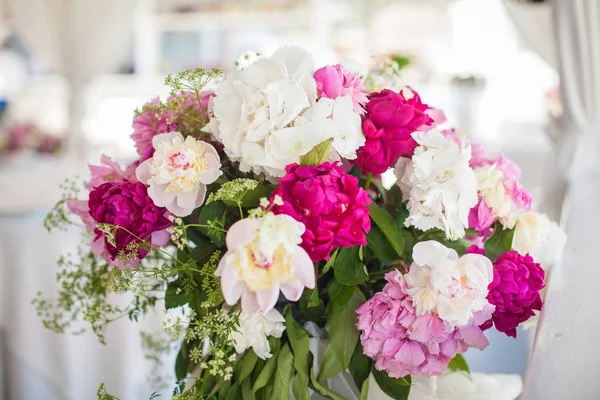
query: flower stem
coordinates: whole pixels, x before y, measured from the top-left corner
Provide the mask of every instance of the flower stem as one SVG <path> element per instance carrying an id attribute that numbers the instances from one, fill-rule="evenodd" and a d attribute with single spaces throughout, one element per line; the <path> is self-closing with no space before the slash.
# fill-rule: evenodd
<path id="1" fill-rule="evenodd" d="M 368 190 L 371 184 L 372 177 L 372 173 L 370 171 L 367 175 L 364 189 L 367 190 Z"/>

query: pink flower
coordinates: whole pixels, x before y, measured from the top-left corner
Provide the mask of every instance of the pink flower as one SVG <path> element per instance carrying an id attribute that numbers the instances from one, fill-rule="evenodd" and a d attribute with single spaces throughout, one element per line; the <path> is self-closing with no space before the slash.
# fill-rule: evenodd
<path id="1" fill-rule="evenodd" d="M 201 103 L 199 103 L 194 93 L 185 93 L 171 96 L 167 99 L 167 103 L 180 112 L 176 112 L 171 110 L 164 111 L 158 97 L 151 100 L 144 105 L 142 112 L 134 117 L 132 126 L 134 130 L 131 137 L 134 141 L 138 153 L 141 157 L 141 161 L 144 161 L 152 156 L 154 150 L 152 146 L 152 140 L 155 135 L 176 131 L 188 133 L 198 133 L 202 127 L 198 122 L 188 120 L 181 118 L 181 114 L 189 113 L 192 109 L 195 114 L 199 115 L 208 120 L 207 107 L 210 99 L 215 93 L 207 91 L 200 94 L 200 99 Z"/>
<path id="2" fill-rule="evenodd" d="M 389 168 L 394 166 L 400 157 L 411 158 L 417 145 L 416 141 L 411 137 L 412 133 L 426 126 L 433 126 L 434 120 L 427 114 L 428 106 L 422 103 L 417 93 L 409 90 L 404 90 L 397 93 L 386 89 L 382 91 L 370 94 L 369 101 L 366 106 L 366 113 L 363 117 L 362 127 L 366 140 L 365 145 L 358 150 L 355 163 L 363 173 L 372 173 L 378 175 L 384 172 Z"/>
<path id="3" fill-rule="evenodd" d="M 314 266 L 306 251 L 299 246 L 304 227 L 301 223 L 286 215 L 276 215 L 269 213 L 260 218 L 248 218 L 237 221 L 229 229 L 226 237 L 227 251 L 214 274 L 221 277 L 221 286 L 225 302 L 229 305 L 235 305 L 241 298 L 241 307 L 245 312 L 252 313 L 260 311 L 266 313 L 272 309 L 278 301 L 280 290 L 289 301 L 298 301 L 305 287 L 314 288 L 315 284 Z"/>
<path id="4" fill-rule="evenodd" d="M 494 325 L 500 331 L 511 337 L 516 337 L 516 327 L 521 323 L 526 321 L 534 315 L 534 310 L 541 310 L 542 300 L 539 292 L 544 286 L 544 270 L 528 255 L 522 256 L 516 251 L 510 250 L 499 257 L 494 265 L 494 278 L 489 287 L 488 301 L 496 306 L 491 320 L 482 327 L 486 329 Z"/>
<path id="5" fill-rule="evenodd" d="M 468 219 L 469 227 L 476 229 L 480 234 L 484 233 L 494 224 L 495 220 L 492 210 L 480 197 L 477 205 L 471 209 Z"/>
<path id="6" fill-rule="evenodd" d="M 141 240 L 148 241 L 154 245 L 165 245 L 169 238 L 166 228 L 172 225 L 167 216 L 167 211 L 163 208 L 156 206 L 148 196 L 146 187 L 139 182 L 135 183 L 125 181 L 118 183 L 114 182 L 104 183 L 93 189 L 90 193 L 88 202 L 89 214 L 93 219 L 95 224 L 104 223 L 117 226 L 125 229 L 117 229 L 114 235 L 114 243 L 102 232 L 96 226 L 94 242 L 103 242 L 104 248 L 103 254 L 109 256 L 108 261 L 121 267 L 125 267 L 122 260 L 116 259 L 120 253 L 128 256 L 134 255 L 133 260 L 129 265 L 135 267 L 137 259 L 142 259 L 149 253 L 145 246 L 129 247 L 133 244 L 140 244 Z M 102 243 L 100 243 L 96 248 L 102 247 Z"/>
<path id="7" fill-rule="evenodd" d="M 430 376 L 441 375 L 447 368 L 448 363 L 456 354 L 464 352 L 470 347 L 482 349 L 489 344 L 478 325 L 489 319 L 493 307 L 489 306 L 474 314 L 467 325 L 459 328 L 453 328 L 435 314 L 429 313 L 418 316 L 413 305 L 412 298 L 407 295 L 407 286 L 403 276 L 398 270 L 386 274 L 387 283 L 382 292 L 379 292 L 357 309 L 358 318 L 357 327 L 361 332 L 361 343 L 365 354 L 375 360 L 375 367 L 379 370 L 385 370 L 391 377 L 398 378 L 411 374 Z"/>
<path id="8" fill-rule="evenodd" d="M 287 214 L 305 225 L 306 229 L 302 237 L 302 246 L 308 253 L 313 261 L 328 260 L 332 250 L 341 246 L 350 247 L 367 244 L 365 233 L 369 231 L 371 225 L 368 206 L 371 202 L 366 192 L 358 186 L 357 178 L 343 172 L 337 163 L 326 162 L 317 166 L 301 166 L 294 164 L 287 166 L 286 170 L 287 174 L 279 180 L 280 187 L 273 192 L 271 203 L 277 194 L 283 199 L 283 205 L 275 205 L 272 211 L 276 214 Z"/>
<path id="9" fill-rule="evenodd" d="M 90 191 L 101 184 L 109 182 L 120 182 L 124 181 L 137 182 L 137 178 L 135 176 L 135 169 L 131 170 L 131 164 L 124 172 L 121 168 L 119 164 L 115 162 L 109 157 L 105 155 L 101 155 L 100 165 L 89 165 L 90 174 L 91 176 L 89 181 L 85 186 L 86 189 Z"/>
<path id="10" fill-rule="evenodd" d="M 324 97 L 332 99 L 343 96 L 350 96 L 352 99 L 354 111 L 361 114 L 364 112 L 363 106 L 367 101 L 367 92 L 363 85 L 363 83 L 358 74 L 345 70 L 343 66 L 338 64 L 326 66 L 315 71 L 313 76 L 316 82 L 317 88 L 317 95 L 319 99 Z"/>

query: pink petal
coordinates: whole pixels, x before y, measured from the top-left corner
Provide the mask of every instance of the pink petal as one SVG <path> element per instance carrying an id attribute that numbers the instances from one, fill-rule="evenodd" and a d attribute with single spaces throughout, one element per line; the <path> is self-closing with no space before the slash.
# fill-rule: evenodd
<path id="1" fill-rule="evenodd" d="M 256 292 L 256 297 L 260 311 L 264 313 L 268 312 L 270 310 L 274 307 L 277 302 L 279 295 L 279 286 L 280 285 L 276 284 L 270 288 Z"/>
<path id="2" fill-rule="evenodd" d="M 292 260 L 292 266 L 294 267 L 296 274 L 296 278 L 300 280 L 306 287 L 311 289 L 315 287 L 315 278 L 314 265 L 310 257 L 306 251 L 300 247 L 296 247 Z"/>
<path id="3" fill-rule="evenodd" d="M 258 305 L 256 293 L 252 292 L 245 287 L 244 288 L 241 297 L 241 306 L 243 310 L 249 313 L 254 313 L 259 311 L 259 305 Z"/>
<path id="4" fill-rule="evenodd" d="M 221 278 L 221 287 L 223 294 L 223 296 L 228 305 L 232 305 L 236 304 L 242 295 L 242 292 L 245 286 L 242 282 L 238 281 L 235 277 L 231 266 L 226 266 L 224 269 L 223 274 Z"/>
<path id="5" fill-rule="evenodd" d="M 298 301 L 302 294 L 304 289 L 304 285 L 301 281 L 297 280 L 295 281 L 287 282 L 281 285 L 281 291 L 288 300 L 293 301 Z"/>
<path id="6" fill-rule="evenodd" d="M 151 238 L 151 243 L 155 246 L 164 246 L 168 243 L 170 239 L 170 235 L 165 228 L 164 230 L 153 232 Z"/>
<path id="7" fill-rule="evenodd" d="M 257 231 L 260 225 L 260 221 L 256 219 L 250 219 L 246 218 L 238 221 L 231 226 L 228 231 L 226 236 L 226 240 L 227 248 L 231 249 L 239 247 L 251 242 L 256 237 Z"/>
<path id="8" fill-rule="evenodd" d="M 478 349 L 483 350 L 487 347 L 489 343 L 487 339 L 480 328 L 476 326 L 470 326 L 472 327 L 460 328 L 459 330 L 462 338 L 466 344 L 470 346 Z"/>
<path id="9" fill-rule="evenodd" d="M 406 341 L 400 348 L 396 354 L 394 358 L 399 361 L 405 364 L 416 366 L 422 364 L 425 360 L 425 355 L 422 348 L 418 343 L 411 341 Z"/>
<path id="10" fill-rule="evenodd" d="M 138 180 L 139 181 L 144 184 L 147 185 L 151 177 L 150 175 L 149 168 L 149 162 L 151 162 L 151 160 L 146 160 L 138 166 L 135 172 L 136 176 Z"/>

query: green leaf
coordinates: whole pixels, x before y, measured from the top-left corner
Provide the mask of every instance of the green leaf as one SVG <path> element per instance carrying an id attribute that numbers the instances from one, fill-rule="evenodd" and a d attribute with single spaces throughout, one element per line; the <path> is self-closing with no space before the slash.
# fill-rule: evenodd
<path id="1" fill-rule="evenodd" d="M 300 310 L 303 316 L 309 320 L 314 322 L 321 327 L 324 321 L 325 312 L 325 308 L 324 304 L 320 300 L 315 306 L 314 299 L 315 295 L 318 299 L 318 290 L 305 290 L 299 302 Z M 309 303 L 312 301 L 313 306 L 309 306 Z"/>
<path id="2" fill-rule="evenodd" d="M 333 265 L 337 256 L 339 249 L 336 249 L 331 255 L 329 260 L 327 261 L 322 270 L 321 275 L 325 275 Z"/>
<path id="3" fill-rule="evenodd" d="M 404 248 L 403 237 L 402 239 L 401 231 L 397 228 L 393 218 L 388 212 L 373 202 L 369 207 L 371 217 L 374 222 L 381 230 L 384 235 L 398 255 L 399 256 L 403 255 Z"/>
<path id="4" fill-rule="evenodd" d="M 285 400 L 289 400 L 290 396 L 290 382 L 293 372 L 293 365 L 294 357 L 287 343 L 281 350 L 277 359 L 277 368 L 275 372 L 273 393 L 272 398 Z"/>
<path id="5" fill-rule="evenodd" d="M 293 353 L 293 364 L 296 371 L 296 375 L 293 382 L 292 387 L 294 395 L 297 400 L 311 400 L 308 389 L 309 379 L 309 335 L 299 323 L 295 320 L 290 311 L 286 318 L 286 333 L 290 343 Z"/>
<path id="6" fill-rule="evenodd" d="M 378 385 L 383 392 L 389 396 L 396 400 L 407 400 L 409 395 L 410 389 L 410 384 L 411 380 L 409 375 L 408 375 L 402 379 L 398 379 L 392 378 L 384 371 L 380 371 L 373 367 L 372 369 L 372 373 Z"/>
<path id="7" fill-rule="evenodd" d="M 398 255 L 397 254 L 381 231 L 376 225 L 372 225 L 370 230 L 367 235 L 367 239 L 368 247 L 372 250 L 374 254 L 381 263 L 389 264 L 391 262 L 398 259 Z"/>
<path id="8" fill-rule="evenodd" d="M 350 363 L 355 348 L 358 341 L 359 333 L 355 325 L 357 318 L 356 309 L 365 302 L 365 298 L 362 292 L 358 288 L 353 287 L 353 294 L 349 301 L 343 306 L 332 312 L 328 312 L 329 317 L 325 327 L 329 336 L 329 343 L 326 349 L 320 368 L 318 380 L 321 381 L 326 380 L 347 369 Z"/>
<path id="9" fill-rule="evenodd" d="M 165 308 L 170 309 L 182 306 L 191 302 L 193 298 L 193 293 L 186 294 L 180 286 L 179 280 L 175 280 L 167 284 L 167 289 L 165 293 Z"/>
<path id="10" fill-rule="evenodd" d="M 198 224 L 205 225 L 209 225 L 210 220 L 217 228 L 211 228 L 201 227 L 200 231 L 216 244 L 219 247 L 223 246 L 225 237 L 223 230 L 225 227 L 225 223 L 227 208 L 223 201 L 213 201 L 213 202 L 206 204 L 201 208 L 198 221 Z"/>
<path id="11" fill-rule="evenodd" d="M 236 381 L 242 382 L 248 377 L 254 368 L 257 362 L 258 357 L 252 349 L 248 349 L 242 358 L 238 361 L 236 366 L 237 372 Z"/>
<path id="12" fill-rule="evenodd" d="M 241 390 L 240 383 L 238 382 L 234 382 L 229 389 L 225 392 L 226 394 L 225 400 L 239 400 L 241 396 Z"/>
<path id="13" fill-rule="evenodd" d="M 191 362 L 191 360 L 189 357 L 189 352 L 193 347 L 197 345 L 197 341 L 188 342 L 184 340 L 177 355 L 175 365 L 175 373 L 177 381 L 181 381 L 186 377 L 188 372 L 192 369 L 195 364 Z"/>
<path id="14" fill-rule="evenodd" d="M 307 307 L 310 308 L 316 307 L 320 305 L 321 304 L 318 291 L 318 287 L 316 285 L 314 289 L 309 289 L 308 296 L 308 300 Z"/>
<path id="15" fill-rule="evenodd" d="M 352 297 L 353 296 L 355 287 L 353 286 L 343 285 L 334 280 L 332 280 L 327 289 L 330 299 L 327 310 L 327 314 L 328 316 L 332 313 L 345 306 Z"/>
<path id="16" fill-rule="evenodd" d="M 439 241 L 447 247 L 456 250 L 459 255 L 461 254 L 465 254 L 468 248 L 472 244 L 470 241 L 463 238 L 458 239 L 454 241 L 443 240 Z"/>
<path id="17" fill-rule="evenodd" d="M 311 367 L 310 375 L 312 384 L 316 390 L 317 391 L 321 394 L 330 398 L 334 400 L 347 400 L 345 397 L 321 384 L 320 385 L 319 381 L 315 378 L 314 371 Z"/>
<path id="18" fill-rule="evenodd" d="M 359 341 L 355 348 L 348 369 L 353 378 L 358 389 L 364 386 L 365 381 L 367 381 L 371 371 L 372 365 L 372 360 L 363 353 L 363 348 Z"/>
<path id="19" fill-rule="evenodd" d="M 398 230 L 401 231 L 406 228 L 404 224 L 409 215 L 409 211 L 406 206 L 406 204 L 402 204 L 399 208 L 397 213 L 394 219 L 395 224 Z"/>
<path id="20" fill-rule="evenodd" d="M 359 254 L 361 248 L 359 245 L 351 248 L 340 248 L 333 267 L 334 271 L 335 280 L 344 285 L 354 285 L 368 280 L 369 276 L 364 265 L 360 259 Z"/>
<path id="21" fill-rule="evenodd" d="M 360 395 L 360 400 L 368 400 L 369 386 L 369 379 L 367 379 L 363 382 Z"/>
<path id="22" fill-rule="evenodd" d="M 269 340 L 271 347 L 271 353 L 274 355 L 270 358 L 269 358 L 260 372 L 260 373 L 254 382 L 252 389 L 253 393 L 255 393 L 260 389 L 266 386 L 273 374 L 276 368 L 277 364 L 277 360 L 280 348 L 281 343 L 279 339 L 276 340 Z"/>
<path id="23" fill-rule="evenodd" d="M 327 140 L 317 145 L 301 158 L 300 165 L 305 166 L 314 166 L 319 165 L 326 161 L 329 155 L 332 142 L 331 140 Z"/>
<path id="24" fill-rule="evenodd" d="M 484 245 L 485 255 L 493 262 L 495 262 L 499 256 L 508 251 L 512 248 L 512 245 L 514 233 L 514 229 L 504 229 L 500 222 L 496 222 L 493 235 L 486 241 Z"/>
<path id="25" fill-rule="evenodd" d="M 463 354 L 457 354 L 450 362 L 448 365 L 448 369 L 452 370 L 453 371 L 464 371 L 470 374 L 470 370 L 466 361 L 462 355 Z"/>
<path id="26" fill-rule="evenodd" d="M 242 399 L 245 400 L 255 400 L 255 397 L 252 391 L 252 384 L 250 380 L 245 380 L 242 382 L 241 389 Z"/>

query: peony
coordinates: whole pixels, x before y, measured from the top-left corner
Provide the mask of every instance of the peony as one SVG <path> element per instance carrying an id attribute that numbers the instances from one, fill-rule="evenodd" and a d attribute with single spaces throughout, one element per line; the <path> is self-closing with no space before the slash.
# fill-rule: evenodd
<path id="1" fill-rule="evenodd" d="M 274 205 L 273 210 L 274 214 L 287 214 L 305 225 L 306 229 L 302 237 L 301 245 L 315 262 L 324 259 L 328 260 L 332 250 L 341 246 L 350 247 L 361 245 L 366 246 L 366 234 L 370 229 L 370 219 L 368 206 L 371 202 L 365 190 L 359 187 L 357 178 L 343 172 L 337 163 L 326 162 L 317 166 L 300 166 L 296 164 L 291 165 L 286 168 L 287 174 L 279 180 L 280 187 L 273 192 L 272 199 L 276 196 L 280 196 L 283 201 L 283 205 Z"/>
<path id="2" fill-rule="evenodd" d="M 494 264 L 493 272 L 495 277 L 489 287 L 489 293 L 487 297 L 490 303 L 496 306 L 492 319 L 484 324 L 483 328 L 488 328 L 494 325 L 498 331 L 502 332 L 511 337 L 516 337 L 516 327 L 521 323 L 526 321 L 534 315 L 534 310 L 541 310 L 542 300 L 539 292 L 544 286 L 544 270 L 528 255 L 523 256 L 512 250 L 501 255 Z"/>
<path id="3" fill-rule="evenodd" d="M 483 350 L 488 344 L 478 325 L 487 319 L 492 314 L 489 307 L 475 314 L 466 327 L 454 328 L 434 313 L 429 313 L 419 316 L 413 306 L 413 301 L 407 293 L 407 287 L 404 277 L 396 269 L 385 276 L 387 283 L 382 292 L 379 292 L 357 309 L 358 318 L 357 327 L 361 333 L 360 339 L 365 354 L 375 360 L 375 367 L 379 370 L 385 370 L 391 377 L 398 378 L 411 374 L 430 376 L 439 375 L 445 371 L 450 360 L 457 354 L 466 351 L 470 345 Z"/>
<path id="4" fill-rule="evenodd" d="M 293 124 L 300 114 L 316 102 L 316 83 L 312 76 L 312 62 L 310 54 L 304 50 L 293 47 L 284 47 L 275 52 L 270 58 L 262 58 L 243 70 L 230 72 L 220 85 L 213 100 L 213 109 L 214 117 L 211 121 L 210 129 L 219 141 L 223 143 L 225 152 L 234 161 L 240 161 L 240 171 L 267 172 L 274 176 L 282 176 L 286 165 L 300 161 L 300 157 L 326 138 L 315 138 L 309 131 L 297 130 L 294 136 L 285 129 Z M 280 142 L 294 143 L 294 148 L 286 150 L 280 148 Z"/>
<path id="5" fill-rule="evenodd" d="M 490 208 L 486 202 L 479 198 L 477 205 L 471 209 L 468 219 L 469 227 L 473 228 L 479 232 L 480 234 L 484 234 L 491 228 L 495 221 L 495 218 L 491 208 Z"/>
<path id="6" fill-rule="evenodd" d="M 326 66 L 315 71 L 313 76 L 316 82 L 317 94 L 317 98 L 324 98 L 335 99 L 342 96 L 348 96 L 351 98 L 354 112 L 361 114 L 364 112 L 363 105 L 368 101 L 367 92 L 360 77 L 355 73 L 347 71 L 341 64 Z"/>
<path id="7" fill-rule="evenodd" d="M 467 145 L 459 146 L 453 139 L 443 136 L 437 129 L 425 132 L 416 132 L 412 134 L 418 145 L 411 160 L 401 158 L 397 163 L 395 173 L 399 179 L 398 184 L 402 191 L 404 200 L 408 201 L 407 206 L 410 212 L 409 216 L 405 222 L 405 226 L 413 226 L 424 231 L 435 228 L 444 230 L 447 238 L 454 240 L 464 236 L 468 222 L 469 212 L 477 203 L 477 188 L 474 172 L 469 166 L 470 150 Z"/>
<path id="8" fill-rule="evenodd" d="M 476 312 L 483 310 L 488 304 L 486 297 L 488 293 L 487 289 L 493 277 L 491 260 L 482 255 L 474 253 L 464 255 L 459 258 L 456 252 L 435 241 L 424 241 L 413 245 L 413 262 L 408 273 L 404 276 L 407 286 L 406 293 L 411 296 L 417 315 L 421 316 L 430 313 L 435 313 L 443 320 L 454 326 L 465 326 Z"/>
<path id="9" fill-rule="evenodd" d="M 187 92 L 171 96 L 167 100 L 167 104 L 172 105 L 174 109 L 165 110 L 161 107 L 161 103 L 158 97 L 147 102 L 139 113 L 134 117 L 132 126 L 134 130 L 131 136 L 135 144 L 136 149 L 143 161 L 152 156 L 154 150 L 152 144 L 152 140 L 157 135 L 175 131 L 186 132 L 192 130 L 192 126 L 185 118 L 181 118 L 181 114 L 189 114 L 192 109 L 194 114 L 201 116 L 203 120 L 208 120 L 208 116 L 207 109 L 210 98 L 214 96 L 214 93 L 210 91 L 200 93 L 200 104 L 195 93 Z M 193 121 L 193 130 L 200 128 L 197 121 Z"/>
<path id="10" fill-rule="evenodd" d="M 212 145 L 195 139 L 190 136 L 184 139 L 183 135 L 177 131 L 153 137 L 154 156 L 140 164 L 136 171 L 137 176 L 140 181 L 148 186 L 148 194 L 157 206 L 166 208 L 175 215 L 181 217 L 189 215 L 204 202 L 206 191 L 206 185 L 213 183 L 222 173 L 219 155 Z"/>
<path id="11" fill-rule="evenodd" d="M 221 277 L 221 286 L 226 304 L 235 305 L 241 297 L 241 306 L 244 311 L 251 313 L 259 311 L 266 313 L 274 307 L 281 291 L 289 301 L 298 301 L 305 287 L 314 288 L 315 282 L 314 266 L 308 254 L 299 246 L 304 229 L 303 224 L 286 215 L 276 215 L 268 213 L 262 217 L 253 219 L 247 218 L 234 223 L 229 229 L 226 236 L 227 252 L 223 257 L 215 274 Z"/>
<path id="12" fill-rule="evenodd" d="M 109 157 L 105 155 L 101 155 L 100 165 L 89 165 L 90 175 L 90 180 L 86 183 L 85 187 L 88 191 L 106 182 L 120 182 L 125 181 L 136 182 L 137 180 L 134 173 L 128 167 L 124 172 L 121 168 L 119 164 L 115 162 Z"/>
<path id="13" fill-rule="evenodd" d="M 356 165 L 365 173 L 381 174 L 395 165 L 400 157 L 411 157 L 418 144 L 410 134 L 426 126 L 432 126 L 434 121 L 427 113 L 428 106 L 422 103 L 417 93 L 406 88 L 398 93 L 386 89 L 380 92 L 369 94 L 369 101 L 366 106 L 366 113 L 363 117 L 362 127 L 366 140 L 366 144 L 357 151 Z"/>
<path id="14" fill-rule="evenodd" d="M 242 310 L 239 316 L 239 325 L 236 331 L 230 333 L 230 340 L 232 341 L 237 353 L 241 354 L 251 347 L 257 356 L 263 360 L 272 357 L 268 340 L 268 336 L 280 338 L 285 328 L 285 320 L 278 310 L 272 309 L 265 314 L 258 312 L 250 313 Z"/>
<path id="15" fill-rule="evenodd" d="M 144 246 L 140 246 L 142 240 L 158 246 L 166 244 L 169 239 L 169 235 L 166 231 L 172 224 L 165 209 L 155 205 L 149 197 L 145 186 L 139 182 L 133 183 L 124 181 L 119 183 L 112 182 L 101 184 L 90 192 L 88 203 L 89 213 L 96 225 L 101 223 L 113 225 L 124 229 L 116 229 L 113 238 L 96 227 L 94 242 L 92 246 L 95 254 L 102 253 L 114 264 L 124 268 L 125 264 L 123 258 L 134 258 L 127 266 L 135 266 L 135 258 L 142 259 L 147 255 L 148 249 Z"/>

